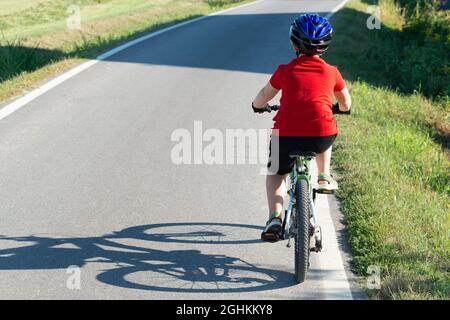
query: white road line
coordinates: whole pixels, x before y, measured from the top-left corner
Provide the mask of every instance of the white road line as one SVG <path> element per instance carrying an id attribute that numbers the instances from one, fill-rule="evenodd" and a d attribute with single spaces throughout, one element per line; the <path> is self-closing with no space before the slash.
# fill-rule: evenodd
<path id="1" fill-rule="evenodd" d="M 338 242 L 335 227 L 332 219 L 327 195 L 318 195 L 316 199 L 316 208 L 320 225 L 322 229 L 324 251 L 320 253 L 319 265 L 319 273 L 322 274 L 321 281 L 326 299 L 341 300 L 353 300 L 350 284 L 347 277 Z M 350 0 L 345 0 L 340 3 L 328 14 L 325 16 L 328 20 Z M 317 181 L 317 168 L 314 161 L 312 167 L 312 177 L 313 181 Z"/>
<path id="2" fill-rule="evenodd" d="M 256 0 L 256 1 L 216 12 L 197 18 L 190 20 L 162 29 L 128 42 L 109 51 L 98 56 L 95 60 L 91 60 L 77 66 L 57 77 L 51 80 L 40 87 L 32 91 L 20 98 L 0 109 L 0 121 L 43 94 L 62 83 L 101 61 L 106 59 L 117 53 L 149 39 L 157 36 L 171 30 L 217 15 L 259 3 L 266 0 Z M 332 15 L 345 5 L 350 0 L 345 0 L 338 5 L 329 14 L 325 15 L 327 19 L 332 17 Z"/>
<path id="3" fill-rule="evenodd" d="M 47 82 L 40 87 L 30 92 L 11 103 L 0 109 L 0 121 L 13 113 L 40 96 L 57 86 L 99 62 L 108 58 L 117 53 L 149 39 L 174 29 L 217 15 L 241 8 L 253 5 L 266 0 L 258 0 L 253 2 L 230 8 L 220 11 L 212 13 L 208 15 L 185 21 L 174 25 L 151 33 L 143 36 L 119 46 L 98 56 L 95 60 L 91 60 L 81 64 L 73 68 L 59 76 Z"/>
<path id="4" fill-rule="evenodd" d="M 326 19 L 330 19 L 333 15 L 343 7 L 345 6 L 345 4 L 350 0 L 345 0 L 341 2 L 337 5 L 337 6 L 333 8 L 331 12 L 325 16 Z"/>
<path id="5" fill-rule="evenodd" d="M 327 195 L 318 194 L 316 200 L 315 205 L 319 223 L 322 229 L 323 241 L 323 251 L 319 253 L 319 265 L 315 271 L 320 275 L 321 287 L 323 288 L 325 299 L 342 300 L 352 300 L 353 298 L 350 285 L 347 276 L 343 261 L 340 253 L 340 249 L 335 228 L 334 225 L 331 214 Z M 311 167 L 313 186 L 317 180 L 317 167 L 314 160 Z"/>

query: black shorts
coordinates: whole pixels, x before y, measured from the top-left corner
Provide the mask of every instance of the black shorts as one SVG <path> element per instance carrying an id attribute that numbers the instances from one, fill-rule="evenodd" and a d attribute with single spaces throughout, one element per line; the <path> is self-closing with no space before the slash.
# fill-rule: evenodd
<path id="1" fill-rule="evenodd" d="M 272 136 L 269 148 L 269 159 L 268 164 L 269 172 L 275 173 L 275 169 L 277 174 L 282 175 L 289 173 L 292 169 L 292 168 L 296 160 L 288 156 L 291 151 L 312 151 L 316 153 L 323 153 L 333 145 L 337 135 L 335 134 L 330 136 L 310 137 L 296 137 L 286 136 L 278 137 L 279 145 L 279 162 L 278 171 L 276 168 L 272 168 L 272 163 L 276 163 L 272 158 L 272 143 L 274 139 Z"/>

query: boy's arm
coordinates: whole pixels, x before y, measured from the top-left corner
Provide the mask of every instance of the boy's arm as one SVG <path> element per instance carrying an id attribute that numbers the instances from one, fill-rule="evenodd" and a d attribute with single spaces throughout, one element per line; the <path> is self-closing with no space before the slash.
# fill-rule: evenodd
<path id="1" fill-rule="evenodd" d="M 269 81 L 265 87 L 261 89 L 253 101 L 253 106 L 258 109 L 263 108 L 267 102 L 269 102 L 279 91 L 279 89 L 274 88 Z"/>
<path id="2" fill-rule="evenodd" d="M 347 88 L 348 87 L 344 87 L 341 91 L 334 92 L 334 95 L 339 104 L 339 109 L 342 111 L 346 111 L 350 110 L 352 101 L 351 102 L 351 97 Z"/>

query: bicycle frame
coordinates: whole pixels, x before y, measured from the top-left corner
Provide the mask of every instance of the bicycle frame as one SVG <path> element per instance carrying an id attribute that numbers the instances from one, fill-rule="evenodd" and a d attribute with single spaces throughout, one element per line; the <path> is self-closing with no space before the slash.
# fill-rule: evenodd
<path id="1" fill-rule="evenodd" d="M 288 189 L 289 201 L 285 216 L 283 228 L 283 239 L 287 239 L 290 240 L 294 236 L 295 228 L 295 223 L 292 223 L 295 217 L 296 196 L 295 198 L 296 189 L 295 191 L 297 181 L 300 179 L 307 181 L 309 189 L 310 199 L 311 227 L 315 229 L 319 226 L 315 208 L 314 203 L 314 195 L 311 182 L 310 163 L 313 158 L 300 156 L 301 157 L 297 157 L 293 168 L 289 175 L 286 179 L 286 184 L 288 181 L 290 185 Z M 290 244 L 288 242 L 288 247 Z"/>

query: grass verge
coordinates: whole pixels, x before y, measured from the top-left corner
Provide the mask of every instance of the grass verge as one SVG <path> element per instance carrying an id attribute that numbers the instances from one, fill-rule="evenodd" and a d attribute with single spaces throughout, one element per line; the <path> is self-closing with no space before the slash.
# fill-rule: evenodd
<path id="1" fill-rule="evenodd" d="M 397 59 L 393 58 L 398 52 L 392 50 L 391 43 L 414 45 L 404 34 L 406 21 L 401 8 L 391 0 L 380 0 L 382 26 L 380 30 L 366 28 L 368 0 L 353 0 L 332 19 L 336 33 L 334 41 L 325 59 L 330 63 L 338 65 L 348 82 L 353 97 L 354 111 L 350 117 L 338 118 L 340 133 L 333 156 L 335 168 L 341 187 L 339 192 L 348 230 L 349 239 L 353 252 L 353 268 L 359 275 L 367 276 L 367 267 L 374 265 L 381 268 L 381 290 L 368 290 L 370 297 L 385 299 L 450 299 L 450 221 L 448 197 L 449 193 L 449 164 L 448 139 L 449 127 L 448 96 L 441 96 L 431 100 L 418 90 L 408 89 L 400 76 L 386 71 L 396 67 Z M 425 69 L 420 77 L 425 81 L 429 75 Z M 411 60 L 403 60 L 406 65 L 411 64 Z M 422 48 L 417 48 L 415 58 Z M 408 59 L 408 55 L 402 55 L 403 59 Z"/>
<path id="2" fill-rule="evenodd" d="M 127 1 L 117 0 L 81 0 L 77 2 L 80 9 L 81 29 L 67 29 L 67 20 L 72 12 L 67 11 L 73 0 L 32 0 L 18 1 L 6 0 L 0 3 L 0 103 L 38 85 L 53 75 L 62 72 L 86 59 L 94 58 L 99 54 L 123 42 L 160 28 L 247 2 L 252 0 L 131 0 Z"/>

